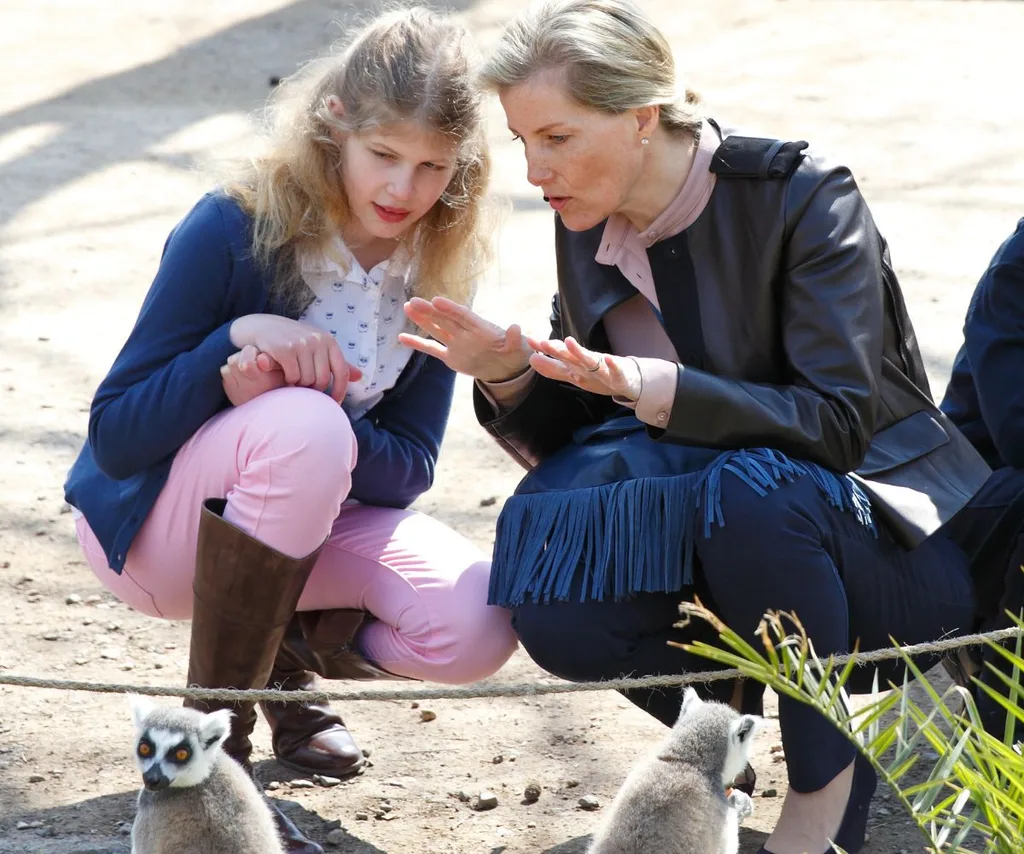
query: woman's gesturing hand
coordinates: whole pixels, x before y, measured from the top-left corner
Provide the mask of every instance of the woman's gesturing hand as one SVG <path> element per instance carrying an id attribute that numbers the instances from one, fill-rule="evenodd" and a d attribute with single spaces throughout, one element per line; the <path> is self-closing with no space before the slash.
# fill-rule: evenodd
<path id="1" fill-rule="evenodd" d="M 328 333 L 289 318 L 268 314 L 252 314 L 236 319 L 232 324 L 230 332 L 231 341 L 241 350 L 250 345 L 274 362 L 281 371 L 286 385 L 308 387 L 321 391 L 330 390 L 331 397 L 340 402 L 344 399 L 349 380 L 358 379 L 361 374 L 358 369 L 348 365 L 335 339 Z"/>
<path id="2" fill-rule="evenodd" d="M 555 339 L 545 340 L 528 339 L 528 343 L 536 352 L 530 359 L 531 366 L 541 375 L 558 381 L 570 383 L 584 390 L 605 395 L 622 397 L 634 401 L 638 399 L 641 391 L 641 376 L 639 366 L 632 358 L 596 352 L 585 348 L 572 337 L 567 337 L 564 341 Z"/>
<path id="3" fill-rule="evenodd" d="M 429 301 L 414 297 L 404 305 L 405 313 L 418 327 L 428 334 L 430 338 L 408 333 L 400 333 L 399 340 L 405 345 L 440 359 L 453 370 L 483 381 L 499 381 L 512 378 L 528 368 L 531 351 L 517 325 L 510 326 L 506 329 L 485 320 L 468 308 L 443 297 L 437 297 Z"/>

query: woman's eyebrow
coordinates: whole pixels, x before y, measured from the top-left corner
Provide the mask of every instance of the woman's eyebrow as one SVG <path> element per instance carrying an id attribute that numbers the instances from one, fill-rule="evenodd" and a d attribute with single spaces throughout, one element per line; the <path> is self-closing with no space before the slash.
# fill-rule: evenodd
<path id="1" fill-rule="evenodd" d="M 535 134 L 542 134 L 556 127 L 565 126 L 566 122 L 556 121 L 547 124 L 539 128 L 534 131 Z M 521 135 L 520 133 L 510 126 L 508 128 L 510 132 L 516 135 Z"/>

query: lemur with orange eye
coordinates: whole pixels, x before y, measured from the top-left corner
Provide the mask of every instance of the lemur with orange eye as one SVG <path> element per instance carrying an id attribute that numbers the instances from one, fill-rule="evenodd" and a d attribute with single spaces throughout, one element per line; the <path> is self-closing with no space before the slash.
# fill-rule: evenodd
<path id="1" fill-rule="evenodd" d="M 133 854 L 285 854 L 266 802 L 246 772 L 221 749 L 224 739 L 229 735 L 231 712 L 225 709 L 206 714 L 190 708 L 158 706 L 140 697 L 131 697 L 131 705 L 135 734 L 135 757 L 145 785 L 140 792 L 131 837 Z"/>

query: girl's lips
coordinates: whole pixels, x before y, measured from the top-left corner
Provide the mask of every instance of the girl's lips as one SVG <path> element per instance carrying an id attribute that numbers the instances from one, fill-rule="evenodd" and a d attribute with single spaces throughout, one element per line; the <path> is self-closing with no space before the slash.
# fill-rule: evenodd
<path id="1" fill-rule="evenodd" d="M 373 202 L 375 211 L 379 218 L 388 223 L 397 223 L 401 222 L 409 216 L 410 211 L 404 209 L 385 207 Z"/>
<path id="2" fill-rule="evenodd" d="M 554 210 L 561 211 L 570 200 L 570 197 L 546 197 L 546 199 Z"/>

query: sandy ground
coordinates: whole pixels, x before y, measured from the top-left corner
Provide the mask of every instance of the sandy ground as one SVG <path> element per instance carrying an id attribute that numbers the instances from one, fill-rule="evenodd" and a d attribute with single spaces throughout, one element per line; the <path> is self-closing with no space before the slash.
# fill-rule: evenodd
<path id="1" fill-rule="evenodd" d="M 285 74 L 333 39 L 339 7 L 321 0 L 180 0 L 171 4 L 149 0 L 6 0 L 0 8 L 0 536 L 0 672 L 140 684 L 183 684 L 189 627 L 142 618 L 106 596 L 78 553 L 60 485 L 83 437 L 91 395 L 126 335 L 152 275 L 166 233 L 207 186 L 201 168 L 243 151 L 271 76 Z M 749 0 L 652 1 L 687 70 L 722 121 L 812 141 L 851 165 L 891 245 L 937 392 L 944 386 L 971 288 L 992 252 L 1024 211 L 1023 102 L 1018 90 L 1024 2 L 757 2 Z M 342 711 L 374 762 L 366 774 L 335 788 L 294 789 L 271 757 L 265 726 L 256 732 L 261 769 L 295 819 L 319 841 L 338 828 L 336 850 L 350 852 L 581 853 L 599 814 L 577 806 L 584 793 L 607 805 L 638 751 L 660 736 L 660 727 L 613 693 L 523 699 L 430 702 L 437 719 L 425 724 L 408 701 L 351 703 Z M 130 755 L 127 705 L 120 696 L 0 687 L 0 853 L 112 854 L 125 851 L 138 781 Z M 549 219 L 493 106 L 495 192 L 512 202 L 499 238 L 500 255 L 477 306 L 493 318 L 543 332 L 553 268 Z M 461 384 L 435 488 L 418 503 L 489 549 L 496 515 L 520 475 L 473 422 L 466 382 Z M 875 800 L 869 851 L 890 854 L 921 849 L 921 839 L 882 795 Z M 770 750 L 779 737 L 771 706 L 755 757 L 760 789 L 785 789 L 784 766 Z M 516 4 L 457 1 L 456 6 L 487 44 Z M 774 822 L 782 800 L 759 796 L 743 831 L 743 851 L 754 852 Z M 487 787 L 498 795 L 498 808 L 476 813 L 450 793 Z M 512 682 L 546 678 L 519 652 L 497 678 Z M 523 786 L 533 779 L 544 788 L 537 804 L 522 804 Z M 385 800 L 393 807 L 386 820 L 375 818 Z"/>

